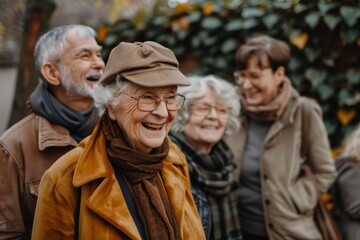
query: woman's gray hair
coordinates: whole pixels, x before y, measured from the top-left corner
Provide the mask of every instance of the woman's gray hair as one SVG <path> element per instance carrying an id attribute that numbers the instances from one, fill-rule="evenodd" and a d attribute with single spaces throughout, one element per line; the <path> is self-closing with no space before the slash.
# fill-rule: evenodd
<path id="1" fill-rule="evenodd" d="M 113 107 L 117 106 L 120 102 L 120 98 L 119 97 L 122 93 L 126 91 L 132 83 L 123 79 L 118 75 L 117 76 L 115 82 L 107 85 L 97 84 L 94 87 L 93 95 L 94 103 L 95 107 L 98 109 L 100 117 L 104 113 L 108 106 L 112 106 Z"/>
<path id="2" fill-rule="evenodd" d="M 343 141 L 341 145 L 341 150 L 338 156 L 338 158 L 346 158 L 351 159 L 356 162 L 360 163 L 360 123 Z"/>
<path id="3" fill-rule="evenodd" d="M 34 53 L 36 70 L 43 81 L 44 81 L 43 77 L 41 73 L 41 68 L 44 62 L 48 61 L 53 63 L 58 66 L 60 59 L 67 47 L 68 43 L 67 39 L 71 36 L 76 36 L 95 39 L 96 35 L 96 31 L 92 28 L 84 25 L 79 25 L 75 24 L 73 25 L 65 25 L 56 27 L 52 29 L 40 37 L 35 46 Z"/>
<path id="4" fill-rule="evenodd" d="M 209 75 L 205 76 L 191 76 L 187 78 L 191 81 L 191 86 L 181 87 L 178 88 L 178 93 L 183 94 L 186 98 L 184 105 L 181 109 L 178 110 L 177 115 L 172 125 L 172 131 L 177 132 L 183 131 L 183 127 L 189 119 L 190 115 L 190 107 L 194 100 L 204 97 L 208 88 L 209 88 L 214 92 L 217 99 L 223 102 L 228 107 L 229 111 L 229 116 L 225 132 L 226 135 L 230 135 L 235 133 L 239 130 L 240 126 L 240 121 L 239 117 L 240 111 L 240 103 L 239 96 L 234 86 L 227 81 L 213 75 Z"/>

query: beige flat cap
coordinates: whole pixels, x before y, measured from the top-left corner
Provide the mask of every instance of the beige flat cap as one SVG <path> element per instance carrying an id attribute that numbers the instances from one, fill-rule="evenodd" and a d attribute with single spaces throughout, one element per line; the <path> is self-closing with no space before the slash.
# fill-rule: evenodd
<path id="1" fill-rule="evenodd" d="M 156 87 L 176 85 L 181 85 L 185 86 L 190 84 L 189 80 L 179 71 L 179 64 L 173 52 L 169 49 L 155 42 L 149 41 L 144 42 L 138 42 L 132 43 L 122 42 L 111 51 L 103 74 L 98 83 L 105 85 L 115 81 L 117 73 L 123 78 L 138 85 L 148 87 Z"/>

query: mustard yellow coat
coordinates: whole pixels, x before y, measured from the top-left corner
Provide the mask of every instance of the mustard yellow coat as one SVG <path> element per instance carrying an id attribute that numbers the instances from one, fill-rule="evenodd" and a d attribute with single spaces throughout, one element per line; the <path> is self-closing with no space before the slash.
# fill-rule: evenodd
<path id="1" fill-rule="evenodd" d="M 106 156 L 105 139 L 98 124 L 91 136 L 81 142 L 79 146 L 60 158 L 44 175 L 41 181 L 33 228 L 32 239 L 39 240 L 74 239 L 74 212 L 76 204 L 76 188 L 81 186 L 81 195 L 79 229 L 78 239 L 88 240 L 103 239 L 141 239 L 140 235 L 128 209 L 111 164 Z M 169 154 L 164 161 L 164 165 L 160 175 L 165 187 L 183 239 L 205 239 L 205 237 L 200 219 L 190 191 L 190 184 L 186 159 L 180 150 L 168 139 L 170 147 Z"/>

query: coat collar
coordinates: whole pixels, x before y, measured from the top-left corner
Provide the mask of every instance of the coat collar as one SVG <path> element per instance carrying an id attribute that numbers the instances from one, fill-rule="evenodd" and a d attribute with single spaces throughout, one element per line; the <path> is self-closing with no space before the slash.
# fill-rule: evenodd
<path id="1" fill-rule="evenodd" d="M 75 169 L 73 183 L 74 187 L 80 187 L 94 181 L 99 181 L 86 202 L 87 207 L 117 228 L 119 229 L 132 239 L 141 239 L 140 235 L 128 209 L 122 192 L 118 183 L 111 164 L 106 154 L 105 137 L 101 130 L 101 121 L 99 121 L 94 130 L 92 135 L 82 141 L 79 146 L 85 148 L 81 156 Z M 178 223 L 182 223 L 184 218 L 184 210 L 183 208 L 185 200 L 186 187 L 190 182 L 184 177 L 187 173 L 180 170 L 185 168 L 186 164 L 186 160 L 180 151 L 169 139 L 169 154 L 164 161 L 164 166 L 161 175 Z"/>
<path id="2" fill-rule="evenodd" d="M 71 136 L 68 130 L 60 125 L 50 123 L 47 119 L 43 118 L 44 117 L 37 116 L 38 118 L 38 142 L 39 150 L 42 151 L 49 147 L 77 146 L 76 145 L 78 144 Z"/>

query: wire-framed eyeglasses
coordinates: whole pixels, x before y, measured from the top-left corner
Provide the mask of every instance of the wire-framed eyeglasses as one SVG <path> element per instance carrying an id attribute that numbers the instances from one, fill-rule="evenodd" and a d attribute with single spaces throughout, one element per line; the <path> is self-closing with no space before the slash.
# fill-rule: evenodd
<path id="1" fill-rule="evenodd" d="M 218 117 L 223 118 L 228 116 L 229 112 L 230 109 L 226 107 L 214 106 L 212 106 L 207 104 L 204 104 L 200 105 L 191 105 L 190 108 L 195 115 L 202 116 L 206 116 L 210 114 L 213 108 L 215 110 Z"/>
<path id="2" fill-rule="evenodd" d="M 129 95 L 125 93 L 123 93 L 123 94 L 128 96 L 135 100 L 137 100 L 137 106 L 139 110 L 146 112 L 150 112 L 155 110 L 159 105 L 161 101 L 164 101 L 166 106 L 169 111 L 175 111 L 181 108 L 186 100 L 185 96 L 182 95 L 178 93 L 174 95 L 167 96 L 163 98 L 161 98 L 155 95 L 151 94 L 146 94 L 142 95 L 137 98 Z"/>

